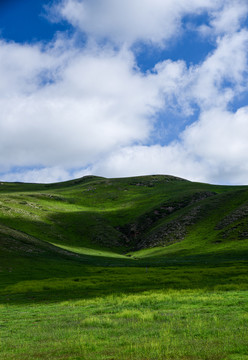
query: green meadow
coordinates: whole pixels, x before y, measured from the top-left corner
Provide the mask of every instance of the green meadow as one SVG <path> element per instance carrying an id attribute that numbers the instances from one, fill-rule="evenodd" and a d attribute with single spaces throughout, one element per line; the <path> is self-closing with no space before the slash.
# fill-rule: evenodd
<path id="1" fill-rule="evenodd" d="M 7 360 L 51 359 L 90 360 L 171 360 L 191 359 L 196 360 L 248 360 L 248 281 L 247 270 L 248 248 L 248 186 L 218 186 L 191 182 L 169 176 L 159 176 L 113 179 L 88 177 L 58 184 L 34 184 L 0 183 L 0 359 Z"/>

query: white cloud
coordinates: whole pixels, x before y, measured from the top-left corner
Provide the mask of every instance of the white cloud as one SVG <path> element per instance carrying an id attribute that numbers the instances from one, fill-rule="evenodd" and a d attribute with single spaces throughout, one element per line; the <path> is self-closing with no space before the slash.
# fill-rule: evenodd
<path id="1" fill-rule="evenodd" d="M 168 146 L 152 145 L 154 146 L 135 146 L 123 148 L 116 152 L 111 154 L 102 161 L 96 163 L 83 172 L 92 174 L 96 173 L 101 176 L 114 177 L 143 175 L 154 174 L 170 174 L 183 177 L 189 179 L 199 180 L 204 180 L 206 174 L 199 170 L 202 166 L 200 163 L 196 162 L 187 155 L 187 150 L 182 147 L 179 143 L 175 143 Z"/>
<path id="2" fill-rule="evenodd" d="M 217 49 L 210 55 L 206 59 L 203 63 L 198 66 L 193 67 L 190 75 L 192 87 L 192 92 L 191 94 L 202 108 L 221 107 L 225 108 L 233 99 L 239 93 L 247 89 L 247 58 L 248 32 L 246 29 L 231 35 L 227 35 L 218 40 Z"/>
<path id="3" fill-rule="evenodd" d="M 206 164 L 210 164 L 209 156 L 210 152 L 201 153 L 189 143 L 198 144 L 197 138 L 201 139 L 200 143 L 204 144 L 203 138 L 208 123 L 208 133 L 215 132 L 215 114 L 226 114 L 225 109 L 234 96 L 234 89 L 237 93 L 243 90 L 247 60 L 246 46 L 248 37 L 247 31 L 242 31 L 230 36 L 226 36 L 219 40 L 217 49 L 202 64 L 188 69 L 183 61 L 175 62 L 167 60 L 157 64 L 153 71 L 144 75 L 135 68 L 135 62 L 132 52 L 124 48 L 118 52 L 105 48 L 92 47 L 81 50 L 71 49 L 66 53 L 57 49 L 67 47 L 55 44 L 46 49 L 22 45 L 1 43 L 0 54 L 6 54 L 5 62 L 0 63 L 0 72 L 3 78 L 10 79 L 0 91 L 1 98 L 0 131 L 0 161 L 1 169 L 7 171 L 15 166 L 22 167 L 41 166 L 42 170 L 29 171 L 18 176 L 22 179 L 49 179 L 53 181 L 67 178 L 70 169 L 84 167 L 91 163 L 96 174 L 104 172 L 111 176 L 118 174 L 134 175 L 138 173 L 164 172 L 198 180 L 219 178 L 217 170 L 209 176 Z M 194 101 L 200 106 L 203 112 L 198 122 L 182 135 L 183 142 L 163 147 L 132 146 L 136 143 L 148 143 L 156 113 L 165 108 L 178 109 L 187 116 L 192 112 L 191 105 Z M 44 70 L 52 75 L 53 82 L 40 85 Z M 232 121 L 223 117 L 219 130 L 223 127 L 231 128 Z M 60 176 L 58 171 L 45 171 L 59 166 L 64 171 Z M 214 168 L 221 168 L 224 174 L 224 158 Z M 217 155 L 219 149 L 210 145 Z M 10 173 L 7 179 L 12 179 L 14 175 Z M 230 158 L 230 154 L 225 150 L 226 157 Z M 8 55 L 12 66 L 8 66 Z M 227 85 L 223 87 L 225 81 L 232 83 Z M 204 128 L 203 133 L 195 130 Z M 213 138 L 217 145 L 219 139 Z M 196 160 L 200 155 L 201 161 Z"/>
<path id="4" fill-rule="evenodd" d="M 248 184 L 248 145 L 247 141 L 248 135 L 248 106 L 240 109 L 234 114 L 230 112 L 217 109 L 213 109 L 202 114 L 198 122 L 189 127 L 183 132 L 181 141 L 177 141 L 167 146 L 136 146 L 123 148 L 102 161 L 96 163 L 91 167 L 84 171 L 84 174 L 92 173 L 96 173 L 100 175 L 112 177 L 142 175 L 149 174 L 170 174 L 191 180 L 198 181 L 206 181 L 214 183 L 227 183 L 227 178 L 229 183 L 238 184 Z"/>
<path id="5" fill-rule="evenodd" d="M 236 32 L 240 30 L 243 22 L 247 16 L 248 12 L 248 4 L 246 0 L 228 0 L 223 3 L 223 7 L 215 11 L 215 10 L 210 13 L 210 24 L 208 25 L 205 24 L 200 27 L 200 31 L 204 36 L 204 34 L 208 36 L 212 33 L 219 35 L 231 34 Z"/>
<path id="6" fill-rule="evenodd" d="M 74 26 L 85 32 L 91 37 L 103 39 L 107 38 L 117 43 L 125 43 L 130 45 L 138 41 L 151 42 L 162 45 L 168 40 L 179 35 L 181 30 L 181 23 L 184 16 L 202 13 L 208 11 L 218 10 L 225 0 L 190 0 L 166 0 L 127 0 L 123 1 L 113 0 L 65 0 L 52 9 L 53 18 L 60 16 L 68 21 Z"/>
<path id="7" fill-rule="evenodd" d="M 9 98 L 20 94 L 24 95 L 28 95 L 32 94 L 44 85 L 44 80 L 54 81 L 58 80 L 59 72 L 67 63 L 71 59 L 75 57 L 76 50 L 73 46 L 71 41 L 59 36 L 57 39 L 46 46 L 38 43 L 33 45 L 25 44 L 19 44 L 12 42 L 6 42 L 0 39 L 0 94 L 1 98 Z"/>
<path id="8" fill-rule="evenodd" d="M 0 42 L 0 167 L 3 180 L 45 182 L 64 180 L 70 177 L 90 173 L 107 176 L 122 176 L 157 173 L 166 173 L 200 181 L 223 182 L 245 183 L 248 176 L 247 156 L 248 150 L 246 143 L 248 124 L 248 110 L 245 106 L 234 114 L 227 108 L 238 95 L 247 90 L 247 53 L 248 31 L 240 28 L 243 11 L 247 12 L 246 1 L 194 0 L 165 1 L 159 0 L 129 0 L 125 1 L 109 0 L 65 0 L 59 8 L 62 16 L 88 34 L 91 39 L 82 50 L 76 46 L 73 39 L 59 37 L 46 46 Z M 184 61 L 163 60 L 144 75 L 139 69 L 130 45 L 139 40 L 163 45 L 166 41 L 179 34 L 183 17 L 188 14 L 201 14 L 207 10 L 211 19 L 206 31 L 216 36 L 216 49 L 199 65 L 187 67 Z M 178 111 L 186 118 L 193 113 L 196 105 L 200 112 L 198 120 L 180 134 L 179 140 L 165 146 L 148 146 L 158 112 L 169 110 Z M 98 39 L 107 37 L 110 42 L 104 46 L 96 45 Z M 118 51 L 111 45 L 111 41 L 118 41 Z M 23 167 L 19 172 L 11 169 Z"/>
<path id="9" fill-rule="evenodd" d="M 222 167 L 235 167 L 236 163 L 242 169 L 247 160 L 248 148 L 248 144 L 247 140 L 248 134 L 248 107 L 244 107 L 239 109 L 235 114 L 231 112 L 214 108 L 206 112 L 203 112 L 198 122 L 195 123 L 188 127 L 182 136 L 183 142 L 187 149 L 190 149 L 191 154 L 194 154 L 201 158 L 212 167 L 212 166 L 219 167 L 222 163 Z"/>
<path id="10" fill-rule="evenodd" d="M 83 167 L 110 152 L 114 151 L 120 147 L 147 140 L 153 125 L 153 118 L 158 111 L 164 107 L 166 91 L 169 99 L 175 89 L 176 85 L 184 70 L 183 63 L 164 62 L 152 73 L 142 74 L 134 69 L 135 63 L 131 51 L 124 50 L 117 52 L 107 49 L 85 49 L 65 58 L 62 53 L 62 61 L 55 48 L 50 48 L 42 51 L 37 47 L 22 45 L 1 43 L 0 51 L 8 57 L 5 48 L 9 49 L 10 59 L 13 64 L 10 68 L 7 61 L 0 63 L 0 73 L 12 81 L 0 90 L 0 105 L 1 109 L 0 120 L 0 164 L 2 168 L 17 166 L 40 166 L 49 167 L 59 165 L 68 168 Z M 41 80 L 44 69 L 53 74 L 53 82 L 41 85 Z M 37 57 L 37 61 L 29 60 L 33 54 Z M 29 65 L 30 71 L 24 72 Z M 18 57 L 21 52 L 23 57 Z"/>
<path id="11" fill-rule="evenodd" d="M 7 173 L 1 176 L 1 181 L 8 182 L 19 182 L 42 183 L 50 183 L 69 180 L 71 179 L 71 175 L 69 172 L 62 168 L 58 167 L 50 167 L 52 168 L 32 169 L 33 170 L 27 169 L 19 170 Z"/>
<path id="12" fill-rule="evenodd" d="M 182 136 L 182 142 L 191 158 L 196 159 L 204 168 L 204 176 L 206 180 L 218 183 L 223 183 L 227 182 L 235 184 L 248 184 L 248 145 L 247 141 L 248 131 L 248 107 L 242 107 L 234 113 L 229 111 L 215 108 L 202 113 L 199 120 L 188 128 Z"/>

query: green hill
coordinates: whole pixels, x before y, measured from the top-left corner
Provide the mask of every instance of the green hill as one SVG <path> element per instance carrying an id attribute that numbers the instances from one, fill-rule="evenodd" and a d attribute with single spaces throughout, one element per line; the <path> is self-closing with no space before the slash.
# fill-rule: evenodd
<path id="1" fill-rule="evenodd" d="M 95 257 L 122 259 L 129 257 L 144 259 L 160 257 L 165 260 L 210 255 L 226 260 L 230 258 L 245 259 L 248 253 L 248 186 L 218 186 L 191 182 L 171 176 L 157 175 L 131 178 L 109 179 L 91 176 L 56 184 L 36 184 L 0 183 L 0 230 L 1 252 L 13 252 L 19 256 L 48 254 L 55 256 L 65 255 L 75 257 L 75 253 L 83 255 L 80 260 Z M 62 252 L 61 248 L 74 254 Z"/>
<path id="2" fill-rule="evenodd" d="M 176 360 L 244 360 L 248 358 L 247 343 L 247 291 L 248 283 L 247 270 L 248 248 L 248 186 L 218 186 L 192 182 L 170 176 L 157 175 L 131 178 L 109 179 L 91 176 L 56 184 L 38 184 L 0 183 L 0 359 L 12 360 L 45 359 L 130 360 Z"/>
<path id="3" fill-rule="evenodd" d="M 157 175 L 129 178 L 111 179 L 89 176 L 67 182 L 50 184 L 0 183 L 0 287 L 26 280 L 36 280 L 54 277 L 64 278 L 85 273 L 87 267 L 155 267 L 179 265 L 201 265 L 222 266 L 242 263 L 248 259 L 248 186 L 218 186 L 192 182 L 171 176 Z"/>

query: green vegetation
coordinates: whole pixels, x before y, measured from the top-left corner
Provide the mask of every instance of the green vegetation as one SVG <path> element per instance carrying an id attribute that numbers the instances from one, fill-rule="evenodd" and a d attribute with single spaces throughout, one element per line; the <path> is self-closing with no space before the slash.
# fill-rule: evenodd
<path id="1" fill-rule="evenodd" d="M 247 297 L 245 292 L 217 292 L 209 293 L 198 291 L 187 291 L 147 292 L 140 294 L 131 294 L 113 295 L 91 299 L 24 306 L 1 307 L 1 343 L 2 359 L 85 359 L 89 360 L 108 359 L 215 359 L 226 359 L 235 360 L 248 358 L 247 345 Z"/>
<path id="2" fill-rule="evenodd" d="M 247 274 L 248 242 L 248 187 L 219 186 L 195 183 L 168 176 L 156 176 L 116 179 L 107 179 L 93 176 L 57 184 L 34 184 L 0 183 L 0 359 L 13 360 L 41 359 L 92 360 L 182 360 L 248 360 L 248 278 Z"/>

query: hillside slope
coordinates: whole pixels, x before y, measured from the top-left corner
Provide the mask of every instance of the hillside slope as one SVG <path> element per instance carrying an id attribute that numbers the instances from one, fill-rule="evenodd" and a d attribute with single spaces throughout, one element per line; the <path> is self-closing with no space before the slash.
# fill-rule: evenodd
<path id="1" fill-rule="evenodd" d="M 141 177 L 110 179 L 91 176 L 56 184 L 36 184 L 0 183 L 0 241 L 2 254 L 7 251 L 24 255 L 38 253 L 47 256 L 67 256 L 82 259 L 88 257 L 117 258 L 127 261 L 127 256 L 137 258 L 159 257 L 166 260 L 175 257 L 183 258 L 207 254 L 226 258 L 230 256 L 246 260 L 248 252 L 248 186 L 219 186 L 190 182 L 176 177 L 161 175 Z"/>

